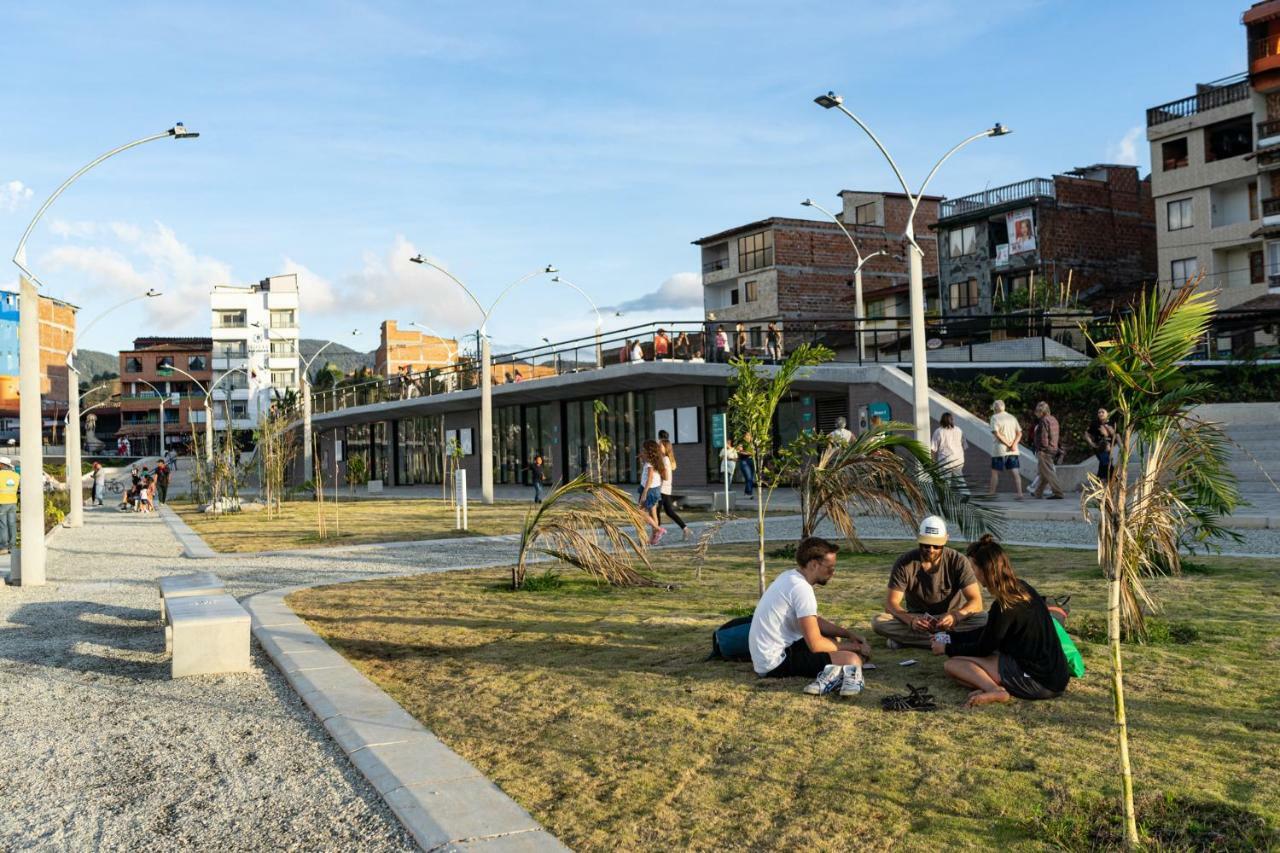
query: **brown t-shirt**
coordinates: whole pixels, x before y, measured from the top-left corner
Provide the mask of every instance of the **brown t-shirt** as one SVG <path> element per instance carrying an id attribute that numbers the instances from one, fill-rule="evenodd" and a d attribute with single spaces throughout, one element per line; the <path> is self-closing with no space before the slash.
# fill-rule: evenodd
<path id="1" fill-rule="evenodd" d="M 978 582 L 968 558 L 953 549 L 944 548 L 931 571 L 924 570 L 921 565 L 920 549 L 912 549 L 901 556 L 893 566 L 888 589 L 903 591 L 906 611 L 939 615 L 960 608 L 965 602 L 963 588 Z"/>

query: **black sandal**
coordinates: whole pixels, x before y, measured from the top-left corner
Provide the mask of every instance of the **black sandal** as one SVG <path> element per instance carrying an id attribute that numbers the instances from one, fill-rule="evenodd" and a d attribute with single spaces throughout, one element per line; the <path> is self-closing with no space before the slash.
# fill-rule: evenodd
<path id="1" fill-rule="evenodd" d="M 898 694 L 881 698 L 882 709 L 888 711 L 933 711 L 938 709 L 933 696 L 928 691 L 928 685 L 918 688 L 907 683 L 907 687 L 911 693 L 904 695 Z"/>

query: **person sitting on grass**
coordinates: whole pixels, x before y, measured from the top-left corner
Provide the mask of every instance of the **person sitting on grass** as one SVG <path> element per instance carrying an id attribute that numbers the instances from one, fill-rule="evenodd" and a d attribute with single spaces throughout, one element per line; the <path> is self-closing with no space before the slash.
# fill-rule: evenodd
<path id="1" fill-rule="evenodd" d="M 855 696 L 863 690 L 862 662 L 870 658 L 870 649 L 865 639 L 819 616 L 814 586 L 827 584 L 834 574 L 838 546 L 824 539 L 810 536 L 798 543 L 796 558 L 798 567 L 787 570 L 776 578 L 760 599 L 754 613 L 749 634 L 749 645 L 754 671 L 761 677 L 807 677 L 815 680 L 803 689 L 807 694 L 822 695 L 838 690 L 841 696 Z"/>
<path id="2" fill-rule="evenodd" d="M 932 644 L 933 654 L 949 656 L 943 670 L 954 680 L 973 689 L 964 703 L 965 707 L 1007 702 L 1013 697 L 1029 700 L 1055 699 L 1065 691 L 1070 675 L 1066 658 L 1046 602 L 1033 587 L 1016 577 L 1007 555 L 991 535 L 987 534 L 969 547 L 967 553 L 981 583 L 994 598 L 985 627 L 981 630 L 952 635 L 945 644 L 939 636 Z"/>
<path id="3" fill-rule="evenodd" d="M 918 547 L 902 555 L 892 567 L 886 600 L 886 611 L 873 619 L 872 629 L 885 638 L 890 649 L 906 646 L 929 648 L 933 633 L 955 630 L 972 630 L 982 627 L 987 619 L 977 578 L 967 558 L 946 546 L 948 536 L 945 520 L 936 516 L 929 516 L 922 521 L 918 530 Z"/>

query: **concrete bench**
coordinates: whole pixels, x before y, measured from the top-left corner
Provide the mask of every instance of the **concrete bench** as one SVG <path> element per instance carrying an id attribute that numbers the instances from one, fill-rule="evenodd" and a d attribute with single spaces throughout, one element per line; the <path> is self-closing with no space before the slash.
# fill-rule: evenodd
<path id="1" fill-rule="evenodd" d="M 167 624 L 168 620 L 168 613 L 166 602 L 171 599 L 193 596 L 210 596 L 223 594 L 225 590 L 223 583 L 217 576 L 209 572 L 197 572 L 188 574 L 169 576 L 160 578 L 158 583 L 161 600 L 161 622 Z"/>
<path id="2" fill-rule="evenodd" d="M 198 595 L 178 597 L 167 601 L 168 623 L 165 627 L 166 651 L 171 653 L 171 678 L 194 675 L 250 671 L 250 616 L 232 596 L 224 593 L 214 595 Z"/>

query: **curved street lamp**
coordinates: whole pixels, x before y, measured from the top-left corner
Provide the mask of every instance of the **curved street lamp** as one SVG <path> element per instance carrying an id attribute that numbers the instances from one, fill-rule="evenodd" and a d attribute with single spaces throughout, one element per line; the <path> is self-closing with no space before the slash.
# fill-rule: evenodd
<path id="1" fill-rule="evenodd" d="M 312 427 L 312 411 L 311 388 L 309 374 L 312 365 L 324 350 L 337 342 L 329 339 L 308 359 L 304 359 L 300 351 L 289 339 L 293 353 L 302 365 L 300 380 L 300 390 L 302 401 L 303 439 L 303 481 L 307 482 L 313 480 Z M 272 329 L 257 322 L 251 324 L 260 329 L 270 342 Z M 351 336 L 359 336 L 359 329 L 352 329 Z M 268 365 L 272 355 L 268 350 Z"/>
<path id="2" fill-rule="evenodd" d="M 806 199 L 801 202 L 802 206 L 812 207 L 828 216 L 842 231 L 853 248 L 857 260 L 855 268 L 855 322 L 857 334 L 859 357 L 860 362 L 865 361 L 865 340 L 864 327 L 865 319 L 862 276 L 862 270 L 866 263 L 878 256 L 889 256 L 886 250 L 878 250 L 864 257 L 853 237 L 843 222 L 833 213 L 810 199 Z"/>
<path id="3" fill-rule="evenodd" d="M 904 238 L 910 245 L 909 260 L 910 329 L 912 357 L 913 408 L 916 440 L 928 445 L 930 438 L 930 422 L 924 316 L 925 312 L 922 264 L 923 251 L 915 240 L 914 215 L 928 185 L 943 163 L 962 148 L 979 139 L 1006 135 L 1011 131 L 1000 122 L 967 138 L 947 151 L 932 168 L 917 191 L 913 193 L 897 164 L 876 135 L 861 119 L 844 106 L 843 97 L 832 91 L 814 98 L 814 102 L 825 109 L 836 109 L 843 113 L 864 131 L 888 162 L 911 206 L 904 230 Z"/>
<path id="4" fill-rule="evenodd" d="M 166 131 L 141 138 L 106 152 L 75 172 L 58 187 L 39 208 L 21 237 L 12 259 L 20 271 L 19 367 L 20 435 L 27 438 L 22 443 L 20 461 L 23 468 L 30 473 L 43 470 L 41 395 L 39 361 L 39 279 L 26 265 L 25 245 L 39 220 L 58 197 L 81 176 L 104 161 L 127 150 L 158 139 L 194 139 L 200 135 L 179 122 Z M 19 585 L 42 585 L 45 581 L 45 556 L 43 532 L 43 495 L 40 489 L 22 489 L 21 501 L 22 519 L 21 525 L 22 547 Z"/>
<path id="5" fill-rule="evenodd" d="M 600 369 L 603 365 L 602 332 L 602 316 L 594 301 L 582 288 L 558 275 L 551 278 L 552 282 L 564 284 L 576 291 L 587 300 L 596 316 L 595 338 L 596 342 L 596 367 Z"/>
<path id="6" fill-rule="evenodd" d="M 162 459 L 164 455 L 165 438 L 164 419 L 164 406 L 168 399 L 162 391 L 149 381 L 142 379 L 131 380 L 143 384 L 155 391 L 160 401 L 159 440 L 160 438 L 160 455 Z"/>
<path id="7" fill-rule="evenodd" d="M 72 346 L 66 357 L 68 372 L 68 413 L 65 431 L 65 455 L 69 501 L 67 524 L 71 527 L 83 527 L 83 496 L 81 488 L 71 488 L 72 472 L 77 472 L 81 469 L 80 395 L 69 390 L 78 392 L 80 374 L 74 363 L 80 341 L 107 315 L 133 302 L 160 296 L 160 292 L 151 287 L 146 293 L 132 297 L 107 308 L 85 326 L 83 330 L 74 334 Z"/>
<path id="8" fill-rule="evenodd" d="M 492 444 L 492 388 L 490 343 L 487 333 L 487 324 L 493 312 L 501 301 L 513 288 L 527 280 L 541 274 L 553 274 L 559 271 L 550 263 L 542 269 L 526 274 L 505 287 L 487 310 L 469 288 L 449 271 L 419 254 L 409 260 L 415 263 L 429 266 L 444 274 L 461 288 L 473 302 L 483 317 L 479 329 L 481 352 L 481 374 L 480 378 L 481 402 L 480 439 L 480 460 L 482 501 L 487 504 L 494 503 Z"/>

